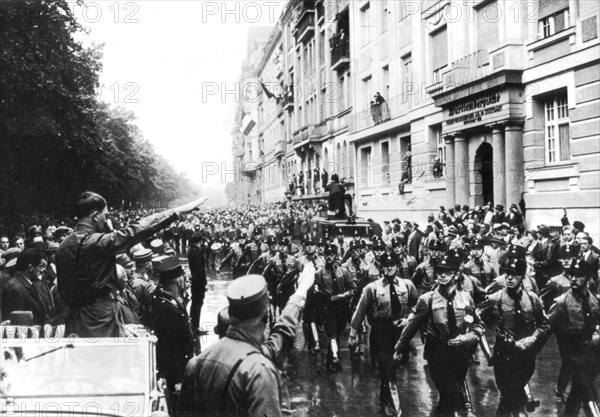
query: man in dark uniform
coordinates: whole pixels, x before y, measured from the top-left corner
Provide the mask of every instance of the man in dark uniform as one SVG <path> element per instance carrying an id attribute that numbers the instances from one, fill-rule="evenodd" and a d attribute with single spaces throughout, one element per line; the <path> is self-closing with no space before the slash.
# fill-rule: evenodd
<path id="1" fill-rule="evenodd" d="M 470 358 L 476 348 L 479 337 L 483 334 L 484 328 L 476 312 L 474 301 L 468 293 L 459 290 L 456 280 L 459 268 L 459 264 L 453 256 L 445 256 L 436 264 L 437 288 L 419 297 L 415 313 L 408 323 L 395 347 L 396 353 L 394 357 L 398 362 L 414 336 L 422 327 L 426 325 L 426 336 L 424 357 L 428 362 L 430 375 L 439 393 L 439 402 L 436 408 L 436 416 L 450 416 L 461 415 L 465 410 L 467 393 L 465 380 Z"/>
<path id="2" fill-rule="evenodd" d="M 407 249 L 407 239 L 403 236 L 392 238 L 391 242 L 392 250 L 395 255 L 398 262 L 398 270 L 397 272 L 398 276 L 404 279 L 409 279 L 412 277 L 417 265 L 416 259 L 412 256 L 408 254 Z"/>
<path id="3" fill-rule="evenodd" d="M 139 222 L 117 231 L 111 231 L 106 199 L 96 193 L 84 192 L 79 198 L 76 206 L 78 222 L 73 232 L 60 245 L 56 255 L 56 262 L 58 281 L 58 288 L 62 299 L 70 309 L 66 322 L 65 334 L 75 334 L 81 337 L 125 337 L 123 316 L 128 313 L 123 311 L 126 306 L 118 302 L 116 294 L 119 287 L 117 282 L 115 256 L 126 251 L 130 247 L 147 239 L 176 220 L 180 214 L 190 212 L 205 202 L 207 198 L 202 198 L 177 208 L 143 218 Z"/>
<path id="4" fill-rule="evenodd" d="M 381 376 L 380 401 L 380 407 L 387 415 L 396 416 L 401 413 L 400 404 L 396 382 L 396 367 L 394 363 L 394 347 L 417 302 L 417 292 L 412 282 L 397 277 L 398 262 L 395 258 L 384 254 L 379 258 L 383 271 L 381 278 L 367 285 L 363 291 L 356 310 L 352 318 L 349 345 L 355 347 L 358 343 L 358 337 L 365 315 L 372 327 L 370 335 L 370 353 L 375 359 Z"/>
<path id="5" fill-rule="evenodd" d="M 355 285 L 348 270 L 340 266 L 337 260 L 338 258 L 337 247 L 334 245 L 328 245 L 325 249 L 325 266 L 316 274 L 315 281 L 315 287 L 317 291 L 325 295 L 324 300 L 323 312 L 324 314 L 323 321 L 325 333 L 328 338 L 328 347 L 326 367 L 332 371 L 336 372 L 341 370 L 341 363 L 339 359 L 339 341 L 341 334 L 344 330 L 350 314 L 349 306 L 350 300 L 354 293 Z"/>
<path id="6" fill-rule="evenodd" d="M 271 273 L 264 274 L 266 267 L 277 257 L 278 251 L 278 244 L 277 239 L 273 236 L 269 236 L 265 239 L 265 243 L 268 247 L 268 251 L 260 254 L 258 258 L 252 263 L 248 269 L 247 273 L 251 275 L 256 274 L 263 275 L 266 280 L 267 280 L 270 304 L 269 302 L 269 321 L 272 325 L 275 322 L 277 313 L 277 287 L 279 283 L 279 279 L 282 276 L 277 276 Z"/>
<path id="7" fill-rule="evenodd" d="M 496 272 L 490 263 L 483 257 L 484 243 L 481 238 L 475 238 L 472 242 L 470 248 L 471 259 L 461 267 L 461 271 L 465 274 L 476 277 L 484 287 L 487 287 L 497 276 Z"/>
<path id="8" fill-rule="evenodd" d="M 425 258 L 423 262 L 417 266 L 411 279 L 414 285 L 416 286 L 419 296 L 432 290 L 435 284 L 436 277 L 435 276 L 435 270 L 438 260 L 442 258 L 445 247 L 445 243 L 437 239 L 430 239 L 427 244 L 427 248 L 423 250 Z"/>
<path id="9" fill-rule="evenodd" d="M 192 330 L 199 335 L 201 331 L 200 326 L 200 316 L 205 296 L 207 283 L 207 278 L 206 265 L 208 256 L 210 249 L 205 245 L 205 241 L 201 232 L 196 232 L 191 236 L 190 245 L 188 253 L 188 262 L 191 275 L 191 304 L 190 311 Z"/>
<path id="10" fill-rule="evenodd" d="M 154 296 L 152 306 L 152 329 L 158 338 L 156 350 L 159 377 L 165 378 L 170 396 L 169 410 L 171 415 L 177 415 L 174 407 L 183 377 L 184 370 L 187 363 L 193 356 L 193 336 L 187 311 L 182 299 L 185 288 L 184 272 L 178 257 L 170 257 L 161 262 L 159 267 L 160 275 L 160 285 Z"/>
<path id="11" fill-rule="evenodd" d="M 349 245 L 350 259 L 341 265 L 348 270 L 355 285 L 355 290 L 350 303 L 350 311 L 354 312 L 362 294 L 363 290 L 369 282 L 367 272 L 369 265 L 361 256 L 362 249 L 360 241 L 355 238 Z M 357 345 L 351 349 L 353 357 L 360 357 L 363 353 L 362 342 L 365 331 L 364 324 L 359 331 L 359 341 Z"/>
<path id="12" fill-rule="evenodd" d="M 522 259 L 509 259 L 504 268 L 506 276 L 505 281 L 506 288 L 489 296 L 481 307 L 480 313 L 481 317 L 496 334 L 496 342 L 494 346 L 494 370 L 496 383 L 501 395 L 499 407 L 496 416 L 505 417 L 526 415 L 524 409 L 528 401 L 528 397 L 525 389 L 535 369 L 535 362 L 537 354 L 545 342 L 550 329 L 548 319 L 545 313 L 541 302 L 537 295 L 524 289 L 522 283 L 527 264 Z"/>
<path id="13" fill-rule="evenodd" d="M 246 274 L 247 271 L 252 262 L 251 248 L 247 243 L 247 236 L 245 232 L 240 232 L 237 242 L 234 242 L 231 246 L 229 251 L 216 268 L 217 274 L 220 273 L 221 267 L 228 262 L 230 262 L 232 266 L 232 274 L 233 280 Z"/>
<path id="14" fill-rule="evenodd" d="M 597 349 L 600 344 L 600 335 L 598 329 L 600 322 L 600 308 L 598 300 L 589 291 L 588 283 L 592 275 L 592 270 L 589 264 L 580 259 L 575 259 L 567 269 L 567 273 L 571 280 L 571 289 L 556 299 L 549 313 L 550 324 L 556 336 L 564 367 L 568 367 L 572 378 L 572 387 L 566 403 L 564 415 L 568 417 L 578 417 L 582 405 L 586 415 L 596 417 L 600 416 L 600 412 L 598 408 L 598 397 L 594 384 L 595 380 L 600 372 L 600 356 Z"/>

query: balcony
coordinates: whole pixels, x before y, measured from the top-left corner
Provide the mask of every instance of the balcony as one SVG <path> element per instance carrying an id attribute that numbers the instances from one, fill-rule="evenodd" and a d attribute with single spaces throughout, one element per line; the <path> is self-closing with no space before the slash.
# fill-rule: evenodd
<path id="1" fill-rule="evenodd" d="M 293 86 L 292 86 L 285 88 L 284 94 L 283 94 L 281 102 L 281 106 L 283 110 L 293 111 L 294 105 L 294 101 Z"/>
<path id="2" fill-rule="evenodd" d="M 331 59 L 332 65 L 331 70 L 341 72 L 350 66 L 350 44 L 347 35 L 336 34 L 330 39 L 331 51 Z"/>
<path id="3" fill-rule="evenodd" d="M 285 155 L 286 153 L 286 141 L 284 140 L 280 140 L 275 144 L 274 151 L 274 156 L 275 158 L 279 158 Z"/>
<path id="4" fill-rule="evenodd" d="M 306 125 L 295 132 L 293 136 L 293 142 L 294 146 L 302 143 L 307 140 L 318 139 L 322 136 L 322 125 Z"/>
<path id="5" fill-rule="evenodd" d="M 389 99 L 386 103 L 372 105 L 369 109 L 353 114 L 350 120 L 349 127 L 352 133 L 360 131 L 373 126 L 383 124 L 391 120 L 401 116 L 409 112 L 412 107 L 412 95 L 403 94 Z"/>
<path id="6" fill-rule="evenodd" d="M 487 50 L 480 50 L 453 62 L 443 75 L 442 86 L 442 91 L 446 92 L 458 87 L 480 79 L 488 75 L 490 68 L 490 57 Z"/>
<path id="7" fill-rule="evenodd" d="M 315 26 L 315 18 L 313 9 L 304 9 L 301 15 L 296 24 L 294 32 L 294 36 L 297 43 L 303 43 L 307 40 L 314 36 Z"/>

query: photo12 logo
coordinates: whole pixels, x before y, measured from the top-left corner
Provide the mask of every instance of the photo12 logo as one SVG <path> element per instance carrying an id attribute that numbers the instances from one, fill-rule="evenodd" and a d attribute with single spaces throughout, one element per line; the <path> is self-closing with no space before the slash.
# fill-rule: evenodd
<path id="1" fill-rule="evenodd" d="M 140 3 L 132 1 L 101 1 L 97 2 L 93 1 L 69 1 L 68 4 L 72 14 L 82 25 L 91 24 L 95 24 L 105 20 L 117 24 L 121 23 L 126 24 L 139 23 L 140 9 Z"/>

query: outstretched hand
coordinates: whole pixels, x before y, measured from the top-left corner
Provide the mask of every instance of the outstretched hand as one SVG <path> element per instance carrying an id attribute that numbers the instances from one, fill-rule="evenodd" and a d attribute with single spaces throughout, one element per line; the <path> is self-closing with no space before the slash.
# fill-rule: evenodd
<path id="1" fill-rule="evenodd" d="M 307 292 L 313 286 L 315 277 L 315 268 L 312 263 L 308 263 L 304 265 L 304 269 L 300 274 L 298 280 L 298 291 Z"/>
<path id="2" fill-rule="evenodd" d="M 209 197 L 202 197 L 189 203 L 183 205 L 179 207 L 175 208 L 175 213 L 178 215 L 188 213 L 201 206 L 208 198 Z"/>

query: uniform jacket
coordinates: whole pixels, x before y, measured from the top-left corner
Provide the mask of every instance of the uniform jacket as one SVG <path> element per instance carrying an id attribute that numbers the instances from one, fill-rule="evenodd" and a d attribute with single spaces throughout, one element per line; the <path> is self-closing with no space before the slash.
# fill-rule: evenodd
<path id="1" fill-rule="evenodd" d="M 176 383 L 181 382 L 184 369 L 188 361 L 193 355 L 193 337 L 186 308 L 182 303 L 166 292 L 159 288 L 156 292 L 153 298 L 151 314 L 152 318 L 151 326 L 158 339 L 156 349 L 158 371 L 163 377 L 172 379 Z"/>
<path id="2" fill-rule="evenodd" d="M 461 268 L 461 272 L 475 277 L 484 285 L 489 285 L 498 275 L 490 263 L 486 260 L 482 258 L 475 258 L 464 264 Z"/>
<path id="3" fill-rule="evenodd" d="M 96 299 L 105 296 L 118 288 L 115 263 L 115 254 L 124 253 L 130 247 L 145 240 L 177 219 L 177 215 L 165 212 L 147 217 L 123 229 L 109 233 L 97 233 L 90 224 L 80 223 L 75 226 L 73 233 L 66 238 L 60 245 L 56 254 L 56 261 L 58 280 L 58 287 L 62 298 L 67 305 L 73 307 L 80 307 L 94 303 Z"/>
<path id="4" fill-rule="evenodd" d="M 263 343 L 263 335 L 262 328 L 244 322 L 230 325 L 224 338 L 210 346 L 200 355 L 193 358 L 186 367 L 179 406 L 179 414 L 184 417 L 219 416 L 221 411 L 223 416 L 236 416 L 277 417 L 282 416 L 282 409 L 290 407 L 285 402 L 287 395 L 287 384 L 277 365 L 282 363 L 292 347 L 298 324 L 305 302 L 305 296 L 298 294 L 294 294 L 282 312 L 268 339 Z M 241 358 L 242 362 L 234 373 L 228 391 L 224 393 L 225 383 L 234 366 Z"/>
<path id="5" fill-rule="evenodd" d="M 361 326 L 366 315 L 370 324 L 375 326 L 378 321 L 388 322 L 392 320 L 392 314 L 390 294 L 390 284 L 388 280 L 382 277 L 376 281 L 369 284 L 364 288 L 356 310 L 352 318 L 351 323 L 352 328 L 359 331 Z M 401 308 L 401 317 L 408 317 L 413 311 L 418 298 L 416 289 L 410 280 L 401 279 L 397 277 L 393 281 Z"/>

